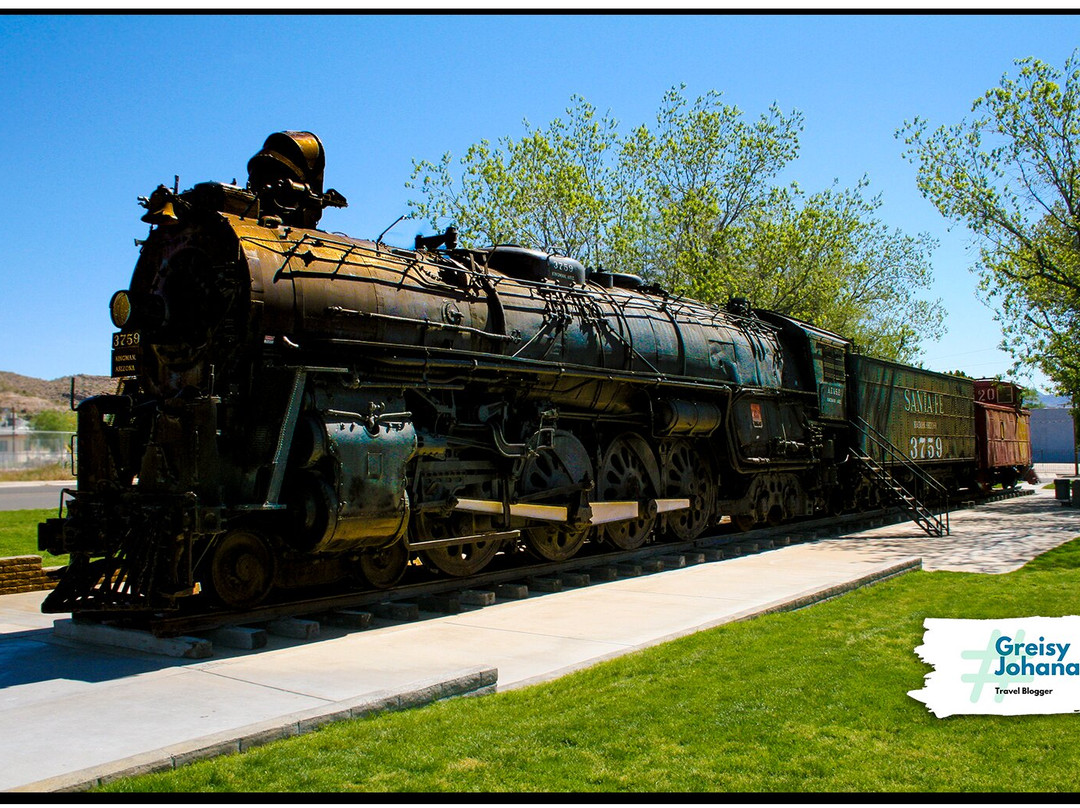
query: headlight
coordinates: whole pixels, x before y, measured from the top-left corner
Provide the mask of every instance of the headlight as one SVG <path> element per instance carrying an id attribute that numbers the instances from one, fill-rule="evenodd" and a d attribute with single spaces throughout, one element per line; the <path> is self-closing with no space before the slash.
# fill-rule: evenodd
<path id="1" fill-rule="evenodd" d="M 131 319 L 132 307 L 129 294 L 126 290 L 122 290 L 115 293 L 112 297 L 109 305 L 111 318 L 114 325 L 120 329 L 124 328 Z"/>

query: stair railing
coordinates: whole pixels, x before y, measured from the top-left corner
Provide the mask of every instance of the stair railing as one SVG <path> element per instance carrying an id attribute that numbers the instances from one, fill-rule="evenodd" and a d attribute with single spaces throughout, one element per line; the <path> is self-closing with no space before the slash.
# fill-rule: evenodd
<path id="1" fill-rule="evenodd" d="M 883 457 L 887 457 L 892 464 L 902 466 L 924 485 L 925 490 L 937 494 L 944 504 L 944 509 L 937 515 L 902 486 L 888 470 L 881 466 L 869 466 L 870 470 L 879 481 L 904 492 L 911 501 L 910 505 L 903 496 L 899 497 L 903 507 L 914 515 L 914 520 L 929 534 L 941 536 L 950 534 L 949 515 L 949 489 L 927 473 L 882 434 L 860 416 L 854 416 L 853 422 L 867 441 L 879 450 Z M 860 460 L 875 462 L 871 453 L 869 456 Z"/>

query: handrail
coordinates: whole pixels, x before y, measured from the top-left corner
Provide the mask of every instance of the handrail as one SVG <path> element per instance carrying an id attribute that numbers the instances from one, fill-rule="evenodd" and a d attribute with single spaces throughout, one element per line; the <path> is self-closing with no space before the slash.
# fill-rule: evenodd
<path id="1" fill-rule="evenodd" d="M 860 416 L 854 416 L 853 422 L 863 435 L 884 454 L 909 471 L 928 488 L 942 496 L 944 500 L 944 509 L 936 514 L 903 487 L 886 469 L 870 467 L 871 471 L 881 480 L 897 486 L 912 501 L 908 503 L 902 499 L 905 508 L 914 514 L 915 521 L 929 533 L 933 527 L 938 536 L 950 534 L 949 511 L 949 489 L 928 474 L 904 454 L 882 434 Z M 865 460 L 873 462 L 873 458 L 868 456 Z"/>
<path id="2" fill-rule="evenodd" d="M 855 416 L 854 421 L 864 434 L 877 446 L 897 461 L 933 490 L 947 497 L 949 492 L 945 486 L 928 474 L 902 452 L 881 433 L 860 416 Z"/>

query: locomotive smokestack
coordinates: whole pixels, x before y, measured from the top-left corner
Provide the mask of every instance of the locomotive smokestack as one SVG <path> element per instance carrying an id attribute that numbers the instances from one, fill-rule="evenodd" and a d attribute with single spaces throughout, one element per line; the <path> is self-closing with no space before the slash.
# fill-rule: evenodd
<path id="1" fill-rule="evenodd" d="M 258 194 L 262 214 L 279 216 L 284 224 L 313 229 L 317 225 L 324 207 L 346 207 L 347 203 L 344 197 L 334 189 L 323 192 L 325 153 L 322 143 L 314 133 L 299 131 L 285 131 L 272 134 L 266 140 L 262 148 L 248 163 L 248 189 Z"/>

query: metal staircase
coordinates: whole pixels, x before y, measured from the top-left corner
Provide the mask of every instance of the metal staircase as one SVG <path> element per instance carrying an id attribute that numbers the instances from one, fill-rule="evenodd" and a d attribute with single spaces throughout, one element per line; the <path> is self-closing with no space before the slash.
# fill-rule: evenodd
<path id="1" fill-rule="evenodd" d="M 861 417 L 856 417 L 853 422 L 866 441 L 865 445 L 871 454 L 856 453 L 854 457 L 891 501 L 895 502 L 930 536 L 941 537 L 950 534 L 948 489 L 924 471 L 883 435 Z M 943 508 L 935 511 L 930 509 L 896 479 L 889 467 L 885 467 L 871 456 L 875 454 L 883 458 L 893 468 L 900 466 L 913 475 L 916 480 L 922 483 L 925 491 L 943 504 Z M 871 446 L 879 451 L 872 451 Z"/>

